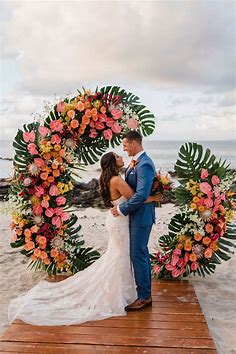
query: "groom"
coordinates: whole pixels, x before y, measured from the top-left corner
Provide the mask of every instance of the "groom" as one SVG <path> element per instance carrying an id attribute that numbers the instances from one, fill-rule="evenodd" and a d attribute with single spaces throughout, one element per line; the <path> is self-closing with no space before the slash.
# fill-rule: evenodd
<path id="1" fill-rule="evenodd" d="M 130 227 L 130 253 L 133 266 L 138 298 L 124 309 L 127 311 L 139 310 L 145 307 L 152 305 L 151 290 L 151 269 L 149 252 L 147 246 L 152 226 L 155 221 L 155 208 L 154 203 L 148 203 L 144 204 L 144 202 L 150 194 L 155 176 L 155 168 L 153 162 L 147 155 L 143 149 L 141 135 L 136 131 L 130 131 L 123 137 L 123 150 L 127 152 L 128 156 L 132 156 L 133 158 L 130 165 L 126 171 L 125 181 L 126 181 L 134 191 L 134 195 L 127 201 L 122 203 L 118 206 L 114 206 L 112 209 L 112 214 L 117 217 L 119 214 L 128 215 L 129 213 Z"/>

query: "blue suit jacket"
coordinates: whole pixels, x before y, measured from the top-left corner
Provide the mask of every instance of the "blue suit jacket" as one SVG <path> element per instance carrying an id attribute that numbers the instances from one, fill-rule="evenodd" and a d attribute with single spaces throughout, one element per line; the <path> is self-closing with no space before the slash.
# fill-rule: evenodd
<path id="1" fill-rule="evenodd" d="M 152 161 L 145 152 L 138 158 L 135 168 L 132 168 L 127 172 L 125 180 L 133 190 L 135 193 L 129 200 L 119 205 L 120 212 L 125 215 L 130 215 L 130 227 L 140 227 L 152 225 L 155 221 L 155 207 L 154 203 L 149 203 L 143 204 L 146 199 L 150 195 L 155 175 L 155 169 L 154 165 Z"/>

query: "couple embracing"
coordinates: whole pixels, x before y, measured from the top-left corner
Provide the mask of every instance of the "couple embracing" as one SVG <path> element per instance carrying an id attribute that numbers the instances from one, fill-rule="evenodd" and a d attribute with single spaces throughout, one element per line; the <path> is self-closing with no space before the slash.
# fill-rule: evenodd
<path id="1" fill-rule="evenodd" d="M 126 315 L 126 311 L 135 311 L 152 305 L 151 290 L 151 271 L 149 254 L 147 245 L 152 226 L 155 221 L 155 210 L 154 201 L 160 201 L 160 196 L 150 196 L 155 174 L 154 164 L 144 151 L 142 145 L 142 138 L 138 132 L 130 131 L 123 137 L 123 148 L 133 159 L 126 171 L 125 180 L 118 173 L 124 165 L 122 157 L 112 152 L 105 154 L 101 159 L 101 175 L 99 179 L 100 192 L 106 206 L 111 207 L 107 214 L 106 225 L 109 236 L 107 251 L 95 262 L 89 267 L 58 283 L 51 283 L 43 280 L 26 293 L 11 301 L 9 308 L 9 318 L 12 322 L 16 318 L 35 325 L 64 325 L 77 324 L 89 321 L 99 320 L 114 316 Z"/>

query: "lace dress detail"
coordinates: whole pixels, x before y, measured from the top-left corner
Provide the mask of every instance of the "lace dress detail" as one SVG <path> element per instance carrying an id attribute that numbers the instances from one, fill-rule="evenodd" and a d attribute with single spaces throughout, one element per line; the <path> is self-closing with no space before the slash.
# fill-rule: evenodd
<path id="1" fill-rule="evenodd" d="M 89 321 L 99 320 L 110 317 L 115 316 L 125 315 L 124 307 L 135 299 L 136 293 L 134 280 L 131 268 L 131 264 L 129 250 L 129 222 L 128 217 L 122 216 L 114 217 L 109 210 L 106 220 L 106 226 L 109 236 L 108 246 L 106 252 L 97 261 L 87 268 L 60 282 L 56 283 L 51 283 L 44 280 L 39 283 L 26 293 L 11 301 L 8 310 L 9 316 L 9 320 L 12 321 L 17 318 L 34 325 L 66 325 L 77 324 Z M 125 200 L 123 196 L 113 202 L 114 206 Z"/>

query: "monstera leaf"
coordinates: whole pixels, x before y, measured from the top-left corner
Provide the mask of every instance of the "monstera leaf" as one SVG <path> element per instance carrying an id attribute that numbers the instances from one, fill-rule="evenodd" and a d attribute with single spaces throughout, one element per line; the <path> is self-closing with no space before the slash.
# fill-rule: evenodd
<path id="1" fill-rule="evenodd" d="M 201 170 L 203 168 L 207 169 L 210 174 L 216 174 L 219 178 L 223 178 L 228 170 L 229 164 L 227 165 L 225 159 L 222 163 L 221 160 L 217 161 L 215 155 L 214 156 L 208 148 L 204 153 L 202 145 L 195 143 L 189 142 L 181 146 L 179 153 L 179 157 L 175 165 L 175 170 L 177 173 L 179 179 L 185 181 L 190 180 L 188 179 L 198 180 L 200 176 Z"/>

